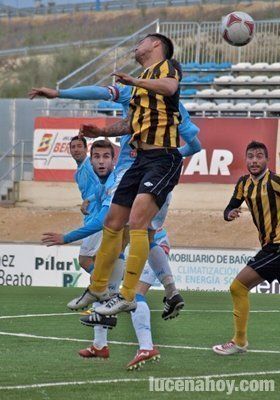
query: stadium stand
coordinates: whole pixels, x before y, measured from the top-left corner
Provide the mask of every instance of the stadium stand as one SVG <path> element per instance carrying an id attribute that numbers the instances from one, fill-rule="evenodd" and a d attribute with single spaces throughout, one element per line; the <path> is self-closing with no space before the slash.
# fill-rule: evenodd
<path id="1" fill-rule="evenodd" d="M 216 63 L 193 63 L 183 64 L 182 67 L 184 74 L 181 85 L 181 99 L 188 100 L 184 103 L 191 115 L 240 116 L 240 115 L 249 117 L 254 115 L 271 116 L 276 116 L 280 115 L 280 89 L 276 88 L 280 83 L 280 63 L 268 63 L 264 62 L 252 63 L 246 62 L 234 64 L 224 62 L 220 64 Z M 216 72 L 210 75 L 208 71 Z M 191 86 L 191 90 L 187 88 Z"/>
<path id="2" fill-rule="evenodd" d="M 245 117 L 258 116 L 276 116 L 280 115 L 280 89 L 275 89 L 280 83 L 280 63 L 257 63 L 253 64 L 249 63 L 240 63 L 235 65 L 228 62 L 219 63 L 197 63 L 193 62 L 184 64 L 182 66 L 184 76 L 181 82 L 181 98 L 190 114 L 196 116 L 241 116 Z M 104 101 L 98 104 L 98 111 L 107 113 L 118 112 L 122 109 L 113 103 Z M 260 72 L 267 73 L 261 75 Z M 222 74 L 227 71 L 226 75 Z"/>

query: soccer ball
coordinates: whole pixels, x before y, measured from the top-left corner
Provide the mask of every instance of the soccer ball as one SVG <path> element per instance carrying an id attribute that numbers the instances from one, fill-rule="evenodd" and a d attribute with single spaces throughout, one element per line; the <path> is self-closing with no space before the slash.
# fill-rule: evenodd
<path id="1" fill-rule="evenodd" d="M 222 36 L 225 41 L 231 45 L 236 46 L 243 46 L 249 43 L 253 39 L 255 25 L 254 21 L 251 16 L 246 13 L 242 12 L 233 12 L 222 18 L 221 30 Z"/>

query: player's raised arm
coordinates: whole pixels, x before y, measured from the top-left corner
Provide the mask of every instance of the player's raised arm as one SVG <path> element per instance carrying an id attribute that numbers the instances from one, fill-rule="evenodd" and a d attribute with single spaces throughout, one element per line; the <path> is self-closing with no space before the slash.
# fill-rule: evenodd
<path id="1" fill-rule="evenodd" d="M 128 85 L 139 87 L 156 93 L 165 96 L 172 96 L 177 90 L 179 84 L 177 80 L 172 77 L 166 77 L 158 79 L 147 79 L 135 78 L 127 74 L 121 72 L 117 72 L 112 75 L 116 76 L 116 81 L 123 84 Z"/>

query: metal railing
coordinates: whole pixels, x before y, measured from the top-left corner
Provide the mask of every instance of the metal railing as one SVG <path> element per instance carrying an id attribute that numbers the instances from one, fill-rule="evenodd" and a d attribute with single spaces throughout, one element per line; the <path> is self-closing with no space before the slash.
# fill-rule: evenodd
<path id="1" fill-rule="evenodd" d="M 29 165 L 33 165 L 32 154 L 28 155 L 26 153 L 26 144 L 31 144 L 34 142 L 30 141 L 18 140 L 14 145 L 4 152 L 0 158 L 0 164 L 4 164 L 5 171 L 0 177 L 0 194 L 1 196 L 5 194 L 4 191 L 9 189 L 13 187 L 14 183 L 25 179 L 25 166 Z"/>
<path id="2" fill-rule="evenodd" d="M 65 77 L 57 82 L 57 89 L 64 87 L 75 87 L 83 84 L 104 83 L 104 82 L 108 83 L 112 81 L 111 74 L 113 70 L 123 70 L 129 72 L 137 66 L 132 55 L 132 50 L 139 39 L 151 32 L 159 31 L 159 20 L 157 19 L 142 28 L 130 36 L 122 40 L 115 45 L 88 62 Z"/>
<path id="3" fill-rule="evenodd" d="M 264 61 L 270 63 L 278 61 L 280 57 L 280 44 L 279 40 L 280 32 L 280 19 L 275 20 L 263 20 L 255 21 L 255 32 L 253 40 L 248 45 L 241 47 L 236 47 L 228 45 L 222 38 L 220 31 L 220 23 L 216 22 L 204 22 L 201 24 L 200 41 L 200 62 L 209 62 L 213 61 L 218 62 L 222 62 L 227 61 L 233 63 L 244 62 L 246 61 L 255 63 Z"/>
<path id="4" fill-rule="evenodd" d="M 254 38 L 251 43 L 243 47 L 239 47 L 231 46 L 223 40 L 220 30 L 220 22 L 203 22 L 200 24 L 196 22 L 165 22 L 159 23 L 159 19 L 154 21 L 129 37 L 121 41 L 62 79 L 57 84 L 58 89 L 62 87 L 76 87 L 82 84 L 107 84 L 112 83 L 111 73 L 116 70 L 122 70 L 131 74 L 135 73 L 139 70 L 132 56 L 131 51 L 139 38 L 152 31 L 159 32 L 171 38 L 175 46 L 175 58 L 182 63 L 191 62 L 227 62 L 236 63 L 244 61 L 255 62 L 265 61 L 272 64 L 280 59 L 280 19 L 276 20 L 262 21 L 256 21 L 256 26 Z"/>
<path id="5" fill-rule="evenodd" d="M 265 61 L 272 64 L 280 59 L 280 19 L 275 20 L 263 20 L 255 21 L 255 31 L 254 38 L 251 43 L 243 47 L 239 47 L 231 46 L 224 41 L 220 32 L 220 22 L 203 22 L 200 24 L 185 22 L 187 23 L 169 22 L 160 23 L 160 32 L 170 37 L 175 44 L 175 56 L 181 63 L 188 62 L 227 62 L 236 63 L 245 61 L 252 62 L 260 62 Z"/>

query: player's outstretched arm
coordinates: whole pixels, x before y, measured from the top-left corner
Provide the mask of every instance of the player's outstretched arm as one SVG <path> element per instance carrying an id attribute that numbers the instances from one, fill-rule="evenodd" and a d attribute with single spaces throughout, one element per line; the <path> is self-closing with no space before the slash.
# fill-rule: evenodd
<path id="1" fill-rule="evenodd" d="M 36 97 L 42 97 L 50 99 L 57 98 L 58 96 L 58 91 L 54 89 L 43 87 L 39 88 L 32 88 L 30 92 L 29 91 L 28 96 L 31 100 L 35 98 Z"/>
<path id="2" fill-rule="evenodd" d="M 57 90 L 49 88 L 44 87 L 38 88 L 32 88 L 28 95 L 30 99 L 37 97 L 43 97 L 51 99 L 59 97 L 58 98 L 78 100 L 112 100 L 112 94 L 109 89 L 110 88 L 99 86 L 92 86 L 86 86 L 74 88 Z"/>
<path id="3" fill-rule="evenodd" d="M 97 217 L 94 218 L 90 220 L 82 227 L 72 231 L 68 233 L 63 236 L 63 240 L 65 244 L 75 242 L 75 241 L 83 239 L 89 236 L 102 230 L 103 228 L 104 221 L 109 209 L 109 206 L 103 206 Z"/>
<path id="4" fill-rule="evenodd" d="M 48 247 L 56 245 L 61 245 L 65 244 L 64 239 L 62 234 L 59 234 L 51 232 L 46 232 L 48 233 L 44 233 L 42 237 L 42 243 L 46 245 Z"/>
<path id="5" fill-rule="evenodd" d="M 179 83 L 176 79 L 166 77 L 158 79 L 147 79 L 135 78 L 127 74 L 121 72 L 117 72 L 111 75 L 116 76 L 116 81 L 123 84 L 128 85 L 144 88 L 144 89 L 153 91 L 158 94 L 165 96 L 172 96 L 177 91 Z"/>

